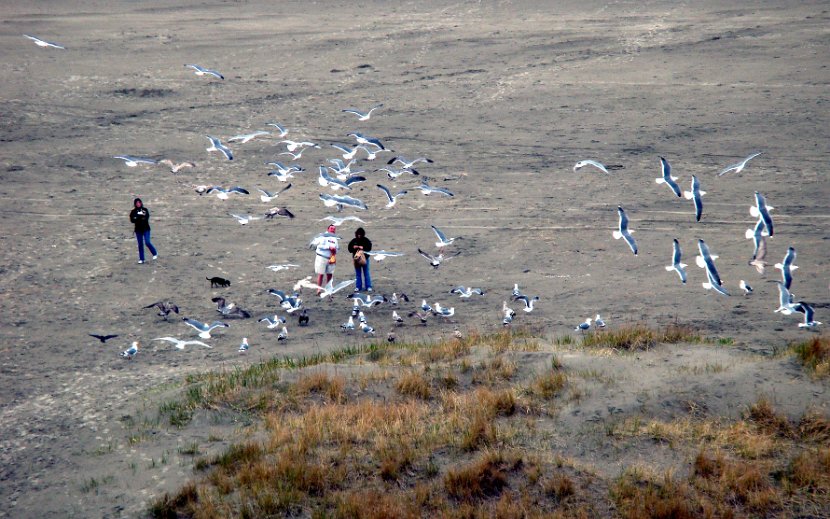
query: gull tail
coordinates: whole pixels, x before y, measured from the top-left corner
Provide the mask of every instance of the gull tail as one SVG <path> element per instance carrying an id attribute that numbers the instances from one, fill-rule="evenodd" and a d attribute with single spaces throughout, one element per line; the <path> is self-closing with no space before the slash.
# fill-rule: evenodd
<path id="1" fill-rule="evenodd" d="M 612 235 L 614 239 L 620 239 L 623 237 L 622 233 L 616 230 L 612 232 Z"/>
<path id="2" fill-rule="evenodd" d="M 696 256 L 695 261 L 696 259 L 696 265 L 701 268 L 706 268 L 706 264 L 704 258 L 701 256 Z"/>
<path id="3" fill-rule="evenodd" d="M 752 229 L 747 229 L 745 233 L 745 238 L 748 239 L 752 239 L 754 235 L 754 230 Z"/>
<path id="4" fill-rule="evenodd" d="M 674 271 L 674 266 L 672 265 L 670 266 L 666 266 L 664 267 L 666 271 L 671 272 L 673 269 Z"/>
<path id="5" fill-rule="evenodd" d="M 758 217 L 760 216 L 760 212 L 758 208 L 755 206 L 751 206 L 749 209 L 750 215 L 753 217 Z"/>
<path id="6" fill-rule="evenodd" d="M 666 180 L 663 178 L 656 178 L 655 181 L 657 184 L 661 184 L 666 183 Z"/>
<path id="7" fill-rule="evenodd" d="M 685 198 L 690 200 L 693 199 L 694 194 L 693 193 L 692 191 L 684 191 L 684 196 Z"/>
<path id="8" fill-rule="evenodd" d="M 775 269 L 778 269 L 783 271 L 783 264 L 781 263 L 776 263 L 774 266 Z"/>

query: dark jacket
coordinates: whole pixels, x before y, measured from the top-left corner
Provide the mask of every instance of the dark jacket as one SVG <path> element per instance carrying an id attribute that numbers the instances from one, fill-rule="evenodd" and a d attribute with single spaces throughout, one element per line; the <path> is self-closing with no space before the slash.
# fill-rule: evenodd
<path id="1" fill-rule="evenodd" d="M 357 237 L 351 240 L 348 245 L 348 250 L 353 256 L 357 250 L 355 246 L 362 246 L 364 252 L 368 252 L 372 250 L 372 244 L 370 240 L 364 236 L 359 238 Z"/>
<path id="2" fill-rule="evenodd" d="M 150 214 L 148 209 L 142 205 L 141 209 L 137 207 L 132 210 L 130 214 L 130 221 L 135 224 L 135 232 L 145 232 L 150 230 L 149 221 Z"/>

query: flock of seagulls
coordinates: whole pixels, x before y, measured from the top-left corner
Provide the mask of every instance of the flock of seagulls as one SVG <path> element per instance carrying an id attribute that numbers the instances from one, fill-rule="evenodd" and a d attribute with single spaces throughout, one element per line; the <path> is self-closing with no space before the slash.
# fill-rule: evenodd
<path id="1" fill-rule="evenodd" d="M 351 170 L 359 160 L 371 163 L 380 153 L 394 153 L 377 137 L 353 130 L 345 135 L 354 139 L 354 144 L 330 143 L 339 156 L 319 166 L 318 185 L 325 190 L 318 195 L 324 206 L 341 212 L 348 210 L 369 211 L 368 203 L 350 194 L 355 185 L 368 181 L 368 172 Z M 307 171 L 297 163 L 308 149 L 322 150 L 320 143 L 289 138 L 290 129 L 276 122 L 268 122 L 269 131 L 257 130 L 228 137 L 224 140 L 206 134 L 210 145 L 205 150 L 210 154 L 216 152 L 227 161 L 234 161 L 234 151 L 227 145 L 242 146 L 256 140 L 276 136 L 276 144 L 286 149 L 277 155 L 288 157 L 288 165 L 276 161 L 264 162 L 273 169 L 266 174 L 287 185 L 278 189 L 257 188 L 261 203 L 271 203 L 293 187 L 288 181 Z M 355 293 L 346 296 L 352 307 L 351 314 L 339 328 L 348 333 L 358 331 L 369 337 L 376 333 L 363 310 L 392 306 L 390 324 L 394 327 L 403 326 L 406 320 L 401 313 L 425 325 L 432 317 L 451 320 L 457 309 L 437 301 L 429 305 L 425 298 L 419 307 L 399 313 L 398 308 L 410 300 L 405 294 L 379 295 Z M 404 175 L 421 179 L 408 190 L 375 183 L 384 200 L 383 209 L 393 209 L 399 200 L 414 189 L 425 195 L 453 198 L 455 194 L 445 187 L 435 186 L 414 167 L 435 163 L 430 157 L 410 158 L 395 154 L 377 172 L 384 172 L 390 181 L 396 182 Z M 294 283 L 292 291 L 269 289 L 268 293 L 276 297 L 278 308 L 288 314 L 297 313 L 299 326 L 309 325 L 309 309 L 302 297 L 302 290 L 315 290 L 320 300 L 330 299 L 356 282 L 353 278 L 318 286 L 308 276 Z M 785 315 L 804 314 L 803 328 L 814 328 L 822 324 L 814 319 L 814 308 L 809 302 L 796 300 L 791 290 L 797 250 L 790 246 L 783 260 L 773 266 L 781 272 L 777 313 Z M 757 190 L 754 205 L 750 207 L 750 215 L 758 219 L 754 228 L 746 230 L 746 239 L 753 239 L 754 249 L 750 263 L 760 275 L 765 273 L 766 239 L 774 236 L 773 208 Z M 700 222 L 703 215 L 703 192 L 699 178 L 692 175 L 690 190 L 682 192 L 668 159 L 659 156 L 661 171 L 656 184 L 666 184 L 675 198 L 684 198 L 693 202 L 695 221 Z M 715 263 L 718 258 L 702 239 L 698 239 L 696 263 L 705 273 L 704 288 L 730 297 Z M 460 255 L 460 250 L 448 252 L 462 236 L 449 237 L 435 225 L 429 225 L 437 239 L 434 254 L 419 247 L 417 251 L 434 270 L 444 262 Z M 164 165 L 174 173 L 197 166 L 194 162 L 123 154 L 113 156 L 127 167 Z M 611 234 L 615 240 L 623 240 L 636 257 L 640 251 L 626 210 L 618 205 L 618 227 Z M 199 339 L 210 340 L 215 332 L 231 326 L 218 320 L 204 322 L 184 316 L 180 322 L 192 329 Z M 194 185 L 198 195 L 214 195 L 221 200 L 229 200 L 231 195 L 248 196 L 251 191 L 241 186 Z M 276 217 L 294 218 L 294 214 L 285 207 L 275 207 L 262 214 L 227 213 L 242 225 Z M 680 242 L 676 237 L 672 245 L 671 263 L 664 270 L 676 273 L 684 285 L 688 278 Z M 252 313 L 220 297 L 213 297 L 222 318 L 248 319 Z M 277 342 L 288 340 L 287 318 L 274 313 L 257 319 L 269 329 L 278 331 Z M 541 296 L 523 294 L 516 283 L 510 297 L 527 314 L 532 313 Z M 200 340 L 164 336 L 153 339 L 183 351 L 187 346 L 212 347 Z M 608 175 L 624 166 L 607 166 L 597 159 L 578 160 L 573 167 L 574 172 L 589 167 Z M 357 122 L 367 123 L 385 104 L 377 103 L 365 110 L 346 108 L 341 111 L 356 117 Z M 447 292 L 464 300 L 488 294 L 483 288 L 459 285 Z M 171 313 L 179 314 L 179 306 L 169 301 L 161 300 L 144 307 L 157 309 L 158 316 L 167 321 Z M 225 76 L 218 71 L 195 64 L 184 64 L 197 75 L 225 81 Z M 719 171 L 718 176 L 741 173 L 759 152 Z M 598 312 L 593 319 L 589 317 L 574 328 L 583 333 L 593 326 L 601 330 L 606 324 Z M 347 222 L 366 222 L 357 216 L 337 214 L 322 219 L 337 227 Z M 518 315 L 504 299 L 501 312 L 501 325 L 510 326 Z M 403 256 L 403 252 L 380 250 L 366 253 L 377 262 Z M 40 47 L 66 50 L 66 46 L 29 35 L 23 35 Z M 294 263 L 279 263 L 265 267 L 276 273 L 301 267 Z M 140 342 L 135 341 L 120 355 L 131 360 L 140 352 Z M 747 297 L 754 291 L 743 278 L 738 285 Z M 119 335 L 89 334 L 103 343 Z M 246 336 L 238 348 L 238 352 L 247 352 L 251 346 Z M 386 340 L 395 341 L 395 334 L 390 330 Z M 457 329 L 454 336 L 462 337 Z"/>

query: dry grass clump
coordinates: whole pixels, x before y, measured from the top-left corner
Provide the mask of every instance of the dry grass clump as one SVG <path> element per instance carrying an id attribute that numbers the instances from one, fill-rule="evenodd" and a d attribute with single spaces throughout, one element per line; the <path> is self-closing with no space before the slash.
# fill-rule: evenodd
<path id="1" fill-rule="evenodd" d="M 427 400 L 431 397 L 430 383 L 424 376 L 422 373 L 408 372 L 400 378 L 396 386 L 396 390 L 403 395 Z"/>
<path id="2" fill-rule="evenodd" d="M 823 447 L 816 450 L 808 450 L 801 453 L 793 460 L 788 468 L 787 475 L 788 480 L 798 488 L 817 493 L 827 496 L 830 492 L 830 447 Z"/>
<path id="3" fill-rule="evenodd" d="M 787 418 L 776 413 L 771 403 L 766 397 L 762 396 L 753 404 L 748 409 L 746 413 L 746 418 L 758 426 L 759 429 L 768 434 L 789 437 L 793 435 L 794 429 L 787 419 Z"/>
<path id="4" fill-rule="evenodd" d="M 672 324 L 661 330 L 653 329 L 641 324 L 637 324 L 613 329 L 603 329 L 585 334 L 582 343 L 584 347 L 604 347 L 618 350 L 631 351 L 647 350 L 659 343 L 671 344 L 685 342 L 700 342 L 700 337 L 689 327 L 684 325 Z"/>
<path id="5" fill-rule="evenodd" d="M 457 499 L 466 500 L 495 496 L 499 494 L 508 482 L 508 471 L 520 464 L 522 460 L 508 460 L 503 453 L 495 451 L 487 451 L 476 460 L 469 464 L 456 469 L 449 470 L 444 477 L 445 488 L 449 495 Z"/>
<path id="6" fill-rule="evenodd" d="M 818 336 L 806 341 L 790 347 L 801 363 L 806 367 L 817 377 L 825 377 L 830 376 L 830 337 L 826 336 Z"/>
<path id="7" fill-rule="evenodd" d="M 567 376 L 564 372 L 556 370 L 550 370 L 539 375 L 533 382 L 530 389 L 532 393 L 539 396 L 544 399 L 552 399 L 559 395 L 565 387 L 567 383 Z"/>
<path id="8" fill-rule="evenodd" d="M 341 402 L 345 399 L 344 389 L 346 382 L 344 376 L 330 376 L 325 372 L 317 372 L 303 376 L 299 380 L 293 387 L 293 393 L 300 396 L 316 393 L 325 396 L 330 402 Z"/>
<path id="9" fill-rule="evenodd" d="M 628 470 L 616 481 L 611 490 L 611 494 L 617 505 L 622 517 L 634 519 L 664 518 L 683 519 L 700 517 L 702 509 L 693 490 L 684 482 L 676 480 L 667 474 L 660 480 L 648 476 L 638 470 Z"/>

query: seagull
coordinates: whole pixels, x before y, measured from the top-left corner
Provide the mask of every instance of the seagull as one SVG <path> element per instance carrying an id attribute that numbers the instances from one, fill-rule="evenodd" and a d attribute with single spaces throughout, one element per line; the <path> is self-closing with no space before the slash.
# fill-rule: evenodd
<path id="1" fill-rule="evenodd" d="M 429 317 L 430 313 L 426 312 L 421 312 L 413 311 L 408 314 L 408 317 L 418 317 L 422 325 L 426 325 L 428 317 Z"/>
<path id="2" fill-rule="evenodd" d="M 756 205 L 750 207 L 750 215 L 754 217 L 761 217 L 769 237 L 774 235 L 772 218 L 769 212 L 775 208 L 767 205 L 764 197 L 760 193 L 756 191 L 755 194 Z"/>
<path id="3" fill-rule="evenodd" d="M 222 153 L 228 160 L 233 160 L 233 155 L 230 149 L 226 145 L 222 144 L 220 140 L 209 135 L 205 135 L 211 143 L 211 146 L 205 149 L 209 152 L 214 151 L 218 151 Z"/>
<path id="4" fill-rule="evenodd" d="M 325 206 L 329 207 L 340 206 L 347 206 L 359 209 L 366 210 L 368 209 L 364 202 L 358 199 L 349 196 L 345 196 L 324 194 L 320 194 L 319 197 L 323 201 Z"/>
<path id="5" fill-rule="evenodd" d="M 514 286 L 512 292 L 512 296 L 514 297 L 518 297 L 524 294 L 521 293 L 521 292 L 517 283 L 514 283 Z"/>
<path id="6" fill-rule="evenodd" d="M 289 131 L 281 125 L 277 123 L 266 123 L 266 125 L 274 127 L 278 130 L 279 134 L 278 133 L 277 137 L 281 138 L 285 137 L 288 133 Z"/>
<path id="7" fill-rule="evenodd" d="M 385 208 L 390 208 L 394 207 L 399 197 L 403 196 L 403 195 L 407 194 L 408 190 L 403 190 L 394 195 L 392 195 L 391 191 L 386 187 L 380 184 L 376 184 L 378 188 L 383 191 L 386 196 L 388 201 Z"/>
<path id="8" fill-rule="evenodd" d="M 292 219 L 296 216 L 285 207 L 275 207 L 270 209 L 263 217 L 267 219 L 272 219 L 276 217 L 284 217 Z"/>
<path id="9" fill-rule="evenodd" d="M 182 169 L 187 167 L 191 168 L 196 166 L 196 164 L 192 162 L 182 162 L 175 165 L 172 160 L 168 159 L 163 159 L 158 162 L 158 164 L 163 164 L 168 165 L 172 173 L 176 173 Z"/>
<path id="10" fill-rule="evenodd" d="M 283 291 L 274 289 L 268 289 L 268 293 L 277 296 L 280 300 L 280 306 L 289 313 L 292 313 L 302 307 L 302 301 L 296 293 L 290 296 L 286 295 Z"/>
<path id="11" fill-rule="evenodd" d="M 177 349 L 184 350 L 186 346 L 191 345 L 204 346 L 202 347 L 211 348 L 209 345 L 200 341 L 192 340 L 182 340 L 172 337 L 161 337 L 153 339 L 155 341 L 165 341 L 169 342 L 174 345 Z"/>
<path id="12" fill-rule="evenodd" d="M 288 151 L 279 153 L 279 155 L 286 155 L 290 156 L 292 161 L 297 160 L 301 158 L 303 153 L 307 148 L 302 148 L 299 152 L 295 153 Z"/>
<path id="13" fill-rule="evenodd" d="M 213 329 L 220 328 L 229 328 L 228 324 L 219 321 L 215 321 L 209 324 L 201 322 L 197 320 L 188 318 L 183 318 L 183 321 L 188 325 L 192 327 L 199 332 L 199 337 L 205 339 L 210 339 L 211 337 L 210 333 Z"/>
<path id="14" fill-rule="evenodd" d="M 242 225 L 246 225 L 250 222 L 256 220 L 264 219 L 264 216 L 255 216 L 246 214 L 244 215 L 240 215 L 232 213 L 227 213 L 233 217 Z"/>
<path id="15" fill-rule="evenodd" d="M 195 64 L 186 64 L 183 66 L 193 69 L 195 74 L 198 76 L 206 75 L 205 74 L 213 76 L 224 81 L 225 77 L 217 71 L 205 68 Z"/>
<path id="16" fill-rule="evenodd" d="M 311 281 L 312 277 L 313 276 L 309 275 L 304 278 L 299 280 L 294 284 L 293 289 L 296 292 L 303 288 L 307 288 L 317 290 L 321 290 L 324 288 Z"/>
<path id="17" fill-rule="evenodd" d="M 328 216 L 318 221 L 329 221 L 333 226 L 337 227 L 341 225 L 347 221 L 354 221 L 366 224 L 366 222 L 356 216 L 337 217 L 333 216 Z"/>
<path id="18" fill-rule="evenodd" d="M 258 320 L 258 322 L 267 322 L 267 329 L 274 329 L 282 324 L 286 323 L 286 319 L 275 314 L 273 317 L 265 316 Z"/>
<path id="19" fill-rule="evenodd" d="M 753 288 L 744 281 L 746 280 L 740 280 L 739 285 L 739 287 L 743 290 L 744 290 L 745 295 L 748 295 L 753 292 Z"/>
<path id="20" fill-rule="evenodd" d="M 393 321 L 398 325 L 402 325 L 404 322 L 403 318 L 399 316 L 399 314 L 394 310 L 393 309 L 392 317 Z"/>
<path id="21" fill-rule="evenodd" d="M 298 326 L 304 327 L 309 325 L 309 321 L 308 310 L 307 308 L 303 308 L 299 316 L 298 317 Z"/>
<path id="22" fill-rule="evenodd" d="M 288 336 L 288 332 L 286 327 L 284 326 L 283 325 L 282 329 L 278 335 L 277 340 L 279 342 L 287 340 Z"/>
<path id="23" fill-rule="evenodd" d="M 299 266 L 300 265 L 292 264 L 278 264 L 274 265 L 271 265 L 267 267 L 265 267 L 275 272 L 278 272 L 282 270 L 287 270 L 291 268 L 298 268 Z M 311 277 L 310 275 L 309 278 Z"/>
<path id="24" fill-rule="evenodd" d="M 451 244 L 460 237 L 447 238 L 445 234 L 435 226 L 431 225 L 432 229 L 436 235 L 439 241 L 435 243 L 436 247 L 440 250 L 447 246 Z"/>
<path id="25" fill-rule="evenodd" d="M 358 116 L 358 121 L 365 121 L 369 120 L 373 111 L 383 106 L 383 104 L 378 104 L 370 108 L 369 112 L 362 112 L 355 109 L 343 109 L 342 112 L 351 113 Z"/>
<path id="26" fill-rule="evenodd" d="M 400 297 L 400 299 L 406 302 L 409 302 L 409 297 L 405 294 L 403 293 L 399 296 L 395 293 L 393 291 L 393 293 L 390 299 L 390 304 L 393 305 L 397 305 L 399 301 L 399 297 Z"/>
<path id="27" fill-rule="evenodd" d="M 391 343 L 395 343 L 396 341 L 396 336 L 394 332 L 390 331 L 387 335 L 387 342 Z"/>
<path id="28" fill-rule="evenodd" d="M 281 163 L 282 162 L 273 161 L 271 162 L 265 162 L 265 165 L 274 166 L 279 172 L 284 174 L 296 172 L 302 172 L 306 170 L 298 165 L 294 165 L 294 164 L 286 166 Z"/>
<path id="29" fill-rule="evenodd" d="M 522 310 L 528 313 L 533 312 L 534 302 L 540 300 L 539 296 L 535 296 L 531 298 L 526 295 L 520 295 L 522 296 L 515 297 L 513 301 L 518 301 L 520 300 L 524 302 L 525 306 Z"/>
<path id="30" fill-rule="evenodd" d="M 248 338 L 244 337 L 239 347 L 238 352 L 242 353 L 248 351 L 249 347 Z"/>
<path id="31" fill-rule="evenodd" d="M 404 255 L 404 253 L 381 250 L 382 251 L 373 251 L 365 252 L 365 254 L 373 258 L 374 260 L 379 262 L 382 261 L 388 257 L 395 257 Z"/>
<path id="32" fill-rule="evenodd" d="M 792 280 L 792 272 L 799 268 L 793 264 L 796 258 L 796 251 L 794 247 L 789 247 L 786 255 L 782 263 L 776 263 L 773 267 L 782 271 L 782 277 L 784 285 L 788 290 L 791 286 Z"/>
<path id="33" fill-rule="evenodd" d="M 480 295 L 484 296 L 484 291 L 480 288 L 467 287 L 461 286 L 452 289 L 449 293 L 454 294 L 459 294 L 460 298 L 470 298 L 474 294 Z"/>
<path id="34" fill-rule="evenodd" d="M 377 171 L 385 171 L 389 179 L 394 181 L 396 179 L 400 176 L 406 173 L 418 176 L 419 172 L 415 170 L 399 169 L 392 167 L 384 167 L 376 170 Z"/>
<path id="35" fill-rule="evenodd" d="M 667 160 L 663 157 L 660 157 L 662 174 L 662 177 L 656 179 L 656 183 L 659 184 L 666 183 L 671 189 L 677 197 L 681 197 L 681 189 L 675 181 L 679 178 L 671 175 L 671 167 Z"/>
<path id="36" fill-rule="evenodd" d="M 117 155 L 112 158 L 123 160 L 126 166 L 131 167 L 135 167 L 139 164 L 143 164 L 152 165 L 158 164 L 158 161 L 154 159 L 143 157 L 139 157 L 128 155 Z"/>
<path id="37" fill-rule="evenodd" d="M 687 280 L 687 277 L 685 269 L 688 265 L 681 262 L 682 251 L 678 241 L 675 237 L 673 241 L 672 265 L 665 266 L 666 271 L 670 271 L 675 270 L 679 276 L 682 283 L 685 284 Z"/>
<path id="38" fill-rule="evenodd" d="M 348 145 L 339 144 L 335 143 L 330 145 L 338 150 L 342 152 L 342 158 L 345 160 L 350 160 L 354 158 L 359 148 L 358 144 L 350 148 Z"/>
<path id="39" fill-rule="evenodd" d="M 712 289 L 721 294 L 725 296 L 730 296 L 730 295 L 723 286 L 723 285 L 716 283 L 712 273 L 707 268 L 707 276 L 708 282 L 703 283 L 702 285 L 706 290 Z"/>
<path id="40" fill-rule="evenodd" d="M 445 308 L 440 305 L 440 303 L 436 302 L 433 308 L 433 312 L 435 315 L 439 315 L 443 317 L 452 317 L 454 314 L 454 308 Z"/>
<path id="41" fill-rule="evenodd" d="M 172 312 L 179 314 L 179 309 L 174 303 L 167 301 L 158 301 L 144 307 L 145 309 L 150 308 L 156 307 L 159 311 L 157 315 L 164 318 L 165 322 L 167 320 L 167 316 Z"/>
<path id="42" fill-rule="evenodd" d="M 417 187 L 424 195 L 428 195 L 432 193 L 437 193 L 446 196 L 450 197 L 454 197 L 454 194 L 445 188 L 429 186 L 427 182 L 423 180 L 423 183 Z"/>
<path id="43" fill-rule="evenodd" d="M 372 145 L 382 150 L 386 149 L 379 139 L 366 136 L 359 133 L 354 132 L 352 133 L 346 134 L 355 138 L 358 144 Z"/>
<path id="44" fill-rule="evenodd" d="M 685 198 L 694 201 L 696 221 L 699 222 L 702 215 L 703 204 L 702 203 L 702 196 L 706 194 L 706 192 L 700 190 L 700 183 L 696 176 L 693 174 L 691 184 L 691 191 L 685 191 L 684 194 Z"/>
<path id="45" fill-rule="evenodd" d="M 361 149 L 365 151 L 367 155 L 364 159 L 371 161 L 377 159 L 377 154 L 387 152 L 391 153 L 393 150 L 379 149 L 375 149 L 371 150 L 365 145 L 360 144 L 356 146 L 355 145 L 355 149 Z"/>
<path id="46" fill-rule="evenodd" d="M 244 319 L 250 318 L 251 314 L 247 311 L 237 306 L 233 303 L 226 305 L 224 297 L 215 297 L 210 300 L 217 304 L 217 311 L 226 317 L 236 317 Z"/>
<path id="47" fill-rule="evenodd" d="M 574 330 L 575 331 L 581 331 L 584 335 L 584 331 L 590 329 L 591 325 L 591 318 L 586 318 L 585 322 L 578 324 Z"/>
<path id="48" fill-rule="evenodd" d="M 355 326 L 354 321 L 352 316 L 350 316 L 347 322 L 341 324 L 341 329 L 344 331 L 351 331 L 355 329 Z"/>
<path id="49" fill-rule="evenodd" d="M 460 254 L 458 251 L 454 255 L 445 257 L 443 253 L 439 253 L 436 257 L 418 248 L 418 251 L 420 255 L 427 259 L 432 267 L 437 269 L 443 261 L 450 259 Z"/>
<path id="50" fill-rule="evenodd" d="M 700 255 L 695 257 L 697 266 L 706 270 L 709 281 L 718 286 L 722 286 L 722 282 L 713 260 L 719 257 L 715 255 L 711 255 L 709 248 L 702 239 L 698 239 L 698 244 Z M 712 287 L 706 287 L 704 282 L 704 288 L 708 289 Z"/>
<path id="51" fill-rule="evenodd" d="M 133 341 L 131 347 L 124 351 L 120 353 L 120 356 L 128 359 L 132 359 L 138 352 L 139 348 L 139 344 L 137 341 Z"/>
<path id="52" fill-rule="evenodd" d="M 268 176 L 272 176 L 276 177 L 279 181 L 283 182 L 287 182 L 289 179 L 294 177 L 293 170 L 284 172 L 278 171 L 269 171 Z"/>
<path id="53" fill-rule="evenodd" d="M 322 299 L 328 296 L 330 296 L 339 291 L 354 283 L 356 281 L 353 279 L 347 280 L 341 282 L 336 285 L 333 284 L 333 280 L 330 280 L 325 286 L 323 290 L 320 294 L 320 298 Z"/>
<path id="54" fill-rule="evenodd" d="M 804 313 L 804 322 L 798 324 L 799 328 L 810 328 L 815 327 L 823 323 L 814 320 L 814 307 L 804 302 L 799 302 L 794 304 L 793 308 L 795 312 Z"/>
<path id="55" fill-rule="evenodd" d="M 502 311 L 505 316 L 506 317 L 510 317 L 511 319 L 516 316 L 516 312 L 511 308 L 507 306 L 507 302 L 503 300 L 503 304 Z"/>
<path id="56" fill-rule="evenodd" d="M 291 182 L 283 188 L 276 192 L 271 192 L 258 188 L 258 190 L 261 194 L 260 198 L 262 202 L 269 202 L 279 197 L 279 195 L 292 187 Z"/>
<path id="57" fill-rule="evenodd" d="M 356 180 L 351 182 L 342 180 L 332 177 L 328 174 L 328 168 L 324 166 L 319 166 L 318 184 L 323 187 L 328 186 L 335 190 L 341 189 L 351 190 L 350 184 L 355 182 L 366 181 L 365 177 L 355 177 L 361 180 Z"/>
<path id="58" fill-rule="evenodd" d="M 205 192 L 205 194 L 210 194 L 215 192 L 217 197 L 222 200 L 228 200 L 229 194 L 234 193 L 249 195 L 250 193 L 245 189 L 241 187 L 236 186 L 226 189 L 220 186 L 213 186 L 208 188 Z"/>
<path id="59" fill-rule="evenodd" d="M 607 174 L 610 174 L 604 165 L 597 161 L 593 160 L 581 160 L 574 165 L 573 170 L 576 171 L 581 168 L 587 166 L 593 166 L 597 168 Z"/>
<path id="60" fill-rule="evenodd" d="M 366 322 L 362 322 L 361 324 L 360 322 L 361 331 L 366 334 L 369 335 L 373 335 L 376 333 L 375 332 L 374 328 L 367 323 Z"/>
<path id="61" fill-rule="evenodd" d="M 596 314 L 596 317 L 594 321 L 594 324 L 596 328 L 604 328 L 606 325 L 605 321 L 600 317 L 600 314 Z"/>
<path id="62" fill-rule="evenodd" d="M 362 305 L 363 306 L 370 307 L 379 305 L 387 301 L 386 297 L 382 295 L 378 295 L 370 296 L 366 294 L 353 293 L 346 296 L 348 297 L 346 298 L 353 299 L 354 306 Z"/>
<path id="63" fill-rule="evenodd" d="M 305 148 L 310 147 L 319 148 L 319 145 L 313 142 L 307 141 L 294 141 L 289 139 L 278 141 L 278 144 L 282 143 L 286 143 L 286 148 L 288 152 L 295 152 L 299 147 L 301 153 Z"/>
<path id="64" fill-rule="evenodd" d="M 264 131 L 258 131 L 248 134 L 244 134 L 236 135 L 227 139 L 229 143 L 230 142 L 239 142 L 240 144 L 244 144 L 256 138 L 257 137 L 270 134 L 270 132 Z"/>
<path id="65" fill-rule="evenodd" d="M 433 312 L 433 308 L 426 302 L 426 299 L 423 299 L 421 304 L 420 309 L 425 312 Z"/>
<path id="66" fill-rule="evenodd" d="M 728 166 L 718 174 L 721 176 L 733 170 L 736 173 L 740 173 L 744 168 L 750 160 L 760 155 L 761 151 L 757 153 L 754 153 L 737 163 Z"/>
<path id="67" fill-rule="evenodd" d="M 64 50 L 66 50 L 66 47 L 60 44 L 55 43 L 46 41 L 31 35 L 25 34 L 23 36 L 33 41 L 37 45 L 45 48 L 49 47 Z"/>
<path id="68" fill-rule="evenodd" d="M 387 164 L 390 165 L 397 163 L 401 163 L 401 169 L 412 169 L 414 165 L 421 162 L 426 163 L 434 163 L 433 160 L 425 157 L 421 157 L 411 160 L 406 159 L 402 156 L 395 156 L 388 161 Z"/>
<path id="69" fill-rule="evenodd" d="M 118 337 L 120 335 L 114 334 L 103 335 L 93 334 L 88 334 L 88 335 L 97 339 L 102 343 L 106 343 L 107 340 Z"/>
<path id="70" fill-rule="evenodd" d="M 753 259 L 748 262 L 749 265 L 754 266 L 758 273 L 762 275 L 764 274 L 766 264 L 765 260 L 766 252 L 766 239 L 761 235 L 759 244 L 756 249 Z"/>
<path id="71" fill-rule="evenodd" d="M 793 301 L 793 297 L 788 290 L 784 284 L 780 282 L 776 282 L 778 286 L 779 292 L 779 306 L 774 312 L 779 312 L 785 315 L 790 315 L 795 311 L 795 306 L 792 301 Z"/>
<path id="72" fill-rule="evenodd" d="M 612 231 L 612 236 L 616 239 L 624 238 L 634 254 L 637 255 L 638 251 L 637 245 L 634 239 L 631 235 L 634 231 L 629 231 L 628 226 L 629 220 L 622 207 L 618 206 L 619 220 L 619 230 Z"/>

